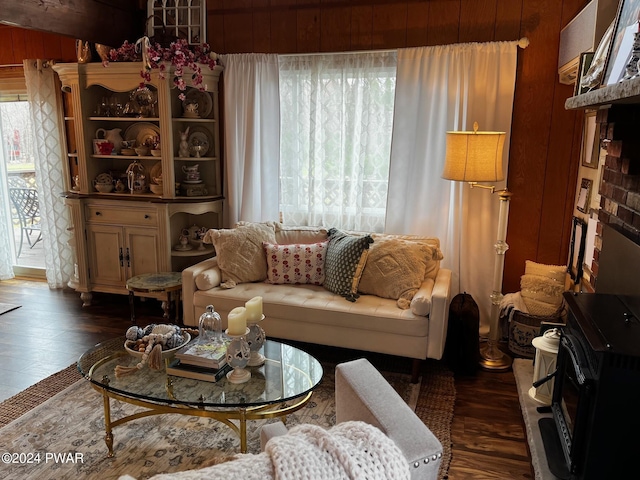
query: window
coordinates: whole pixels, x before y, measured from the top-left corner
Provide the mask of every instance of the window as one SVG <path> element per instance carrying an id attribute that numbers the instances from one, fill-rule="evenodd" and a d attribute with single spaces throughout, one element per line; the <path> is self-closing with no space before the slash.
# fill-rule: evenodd
<path id="1" fill-rule="evenodd" d="M 283 222 L 288 224 L 334 226 L 350 230 L 383 232 L 385 219 L 396 75 L 396 52 L 377 53 L 280 56 L 280 110 L 281 114 L 280 209 Z"/>

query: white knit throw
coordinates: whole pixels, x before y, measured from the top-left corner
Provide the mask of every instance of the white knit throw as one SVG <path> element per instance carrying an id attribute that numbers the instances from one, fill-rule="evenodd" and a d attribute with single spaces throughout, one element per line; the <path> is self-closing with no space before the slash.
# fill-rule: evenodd
<path id="1" fill-rule="evenodd" d="M 216 478 L 236 478 L 244 480 L 337 480 L 341 479 L 366 480 L 410 480 L 409 464 L 396 444 L 377 428 L 363 422 L 343 422 L 328 430 L 318 426 L 306 424 L 294 427 L 285 435 L 274 437 L 267 444 L 264 452 L 256 455 L 250 454 L 240 454 L 233 460 L 197 470 L 153 476 L 151 480 L 198 480 Z"/>

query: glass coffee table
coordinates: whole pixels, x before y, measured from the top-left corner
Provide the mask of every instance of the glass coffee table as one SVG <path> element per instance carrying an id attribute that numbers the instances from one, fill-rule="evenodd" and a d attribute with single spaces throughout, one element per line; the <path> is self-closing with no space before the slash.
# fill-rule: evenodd
<path id="1" fill-rule="evenodd" d="M 251 373 L 250 381 L 242 384 L 232 384 L 225 377 L 215 383 L 167 375 L 164 370 L 154 371 L 146 366 L 134 373 L 116 378 L 114 370 L 116 365 L 135 366 L 140 359 L 129 355 L 124 348 L 125 337 L 102 342 L 88 350 L 78 360 L 78 370 L 103 397 L 105 421 L 105 439 L 109 458 L 113 456 L 113 428 L 133 420 L 158 414 L 173 413 L 216 419 L 231 428 L 240 438 L 240 451 L 245 454 L 247 447 L 246 421 L 281 417 L 300 409 L 307 403 L 323 376 L 323 368 L 317 359 L 300 349 L 272 340 L 266 340 L 261 352 L 265 357 L 265 363 L 258 367 L 246 367 Z M 115 420 L 111 420 L 110 405 L 111 398 L 147 409 Z"/>

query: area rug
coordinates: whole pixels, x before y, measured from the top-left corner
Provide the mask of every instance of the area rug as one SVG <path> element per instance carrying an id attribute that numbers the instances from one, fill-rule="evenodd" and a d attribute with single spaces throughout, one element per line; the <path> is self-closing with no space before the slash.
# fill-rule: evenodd
<path id="1" fill-rule="evenodd" d="M 0 303 L 0 315 L 11 311 L 21 307 L 21 305 L 10 304 L 4 303 Z"/>
<path id="2" fill-rule="evenodd" d="M 101 395 L 90 387 L 87 381 L 73 381 L 79 377 L 72 366 L 0 404 L 0 422 L 10 421 L 12 416 L 24 414 L 0 429 L 0 452 L 13 454 L 18 463 L 0 463 L 1 478 L 37 478 L 42 480 L 63 479 L 116 479 L 127 472 L 140 480 L 161 472 L 177 472 L 201 467 L 216 458 L 239 451 L 239 439 L 225 426 L 213 420 L 179 415 L 163 415 L 145 418 L 130 422 L 114 429 L 114 458 L 107 458 L 104 440 L 104 422 Z M 455 388 L 452 374 L 435 362 L 427 367 L 420 384 L 412 385 L 407 374 L 382 372 L 385 377 L 439 438 L 445 448 L 441 476 L 446 476 L 451 454 L 450 429 L 455 399 Z M 325 376 L 306 407 L 286 417 L 288 426 L 304 423 L 313 423 L 328 427 L 335 423 L 334 397 L 334 365 L 325 365 Z M 248 452 L 258 453 L 260 427 L 265 423 L 280 420 L 273 419 L 266 421 L 247 422 Z M 139 411 L 137 407 L 112 400 L 111 405 L 113 419 Z M 31 404 L 46 394 L 52 395 L 60 385 L 68 385 L 72 384 L 34 408 Z M 32 459 L 34 463 L 25 463 L 31 453 Z"/>

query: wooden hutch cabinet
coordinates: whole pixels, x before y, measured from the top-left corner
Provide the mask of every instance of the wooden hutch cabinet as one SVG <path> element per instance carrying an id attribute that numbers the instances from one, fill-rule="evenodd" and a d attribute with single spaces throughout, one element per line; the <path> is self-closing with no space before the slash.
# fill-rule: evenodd
<path id="1" fill-rule="evenodd" d="M 156 70 L 151 71 L 151 81 L 141 88 L 142 62 L 112 62 L 106 67 L 99 63 L 79 64 L 58 64 L 53 67 L 61 81 L 64 100 L 65 130 L 70 177 L 67 183 L 70 187 L 65 196 L 71 214 L 77 270 L 69 285 L 80 292 L 85 305 L 91 304 L 91 292 L 126 293 L 126 280 L 134 275 L 164 271 L 179 271 L 212 255 L 212 248 L 199 245 L 191 235 L 189 245 L 180 245 L 179 236 L 190 227 L 220 228 L 222 224 L 222 194 L 218 84 L 222 67 L 201 66 L 205 91 L 189 86 L 183 93 L 174 86 L 172 72 L 167 71 L 162 79 Z M 93 144 L 106 137 L 125 142 L 110 153 Z M 134 141 L 136 149 L 146 142 L 157 147 L 147 152 L 130 150 Z M 185 69 L 184 76 L 188 84 L 191 73 Z M 106 180 L 113 187 L 97 187 Z M 195 108 L 188 109 L 187 104 L 198 104 Z M 197 169 L 196 179 L 193 172 L 195 165 Z"/>

